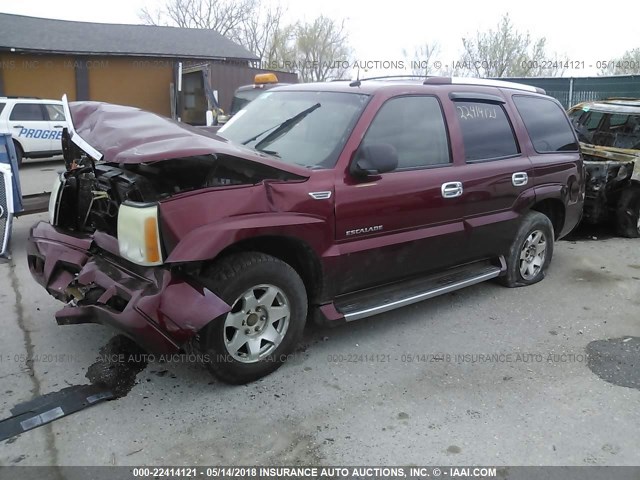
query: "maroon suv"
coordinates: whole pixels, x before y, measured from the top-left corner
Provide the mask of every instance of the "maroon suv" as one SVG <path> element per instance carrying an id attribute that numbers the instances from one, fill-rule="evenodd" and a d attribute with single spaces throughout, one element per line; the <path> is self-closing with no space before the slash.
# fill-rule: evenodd
<path id="1" fill-rule="evenodd" d="M 245 383 L 274 371 L 296 346 L 308 317 L 323 323 L 356 320 L 494 278 L 511 288 L 541 281 L 551 261 L 554 241 L 570 232 L 580 220 L 584 196 L 584 172 L 575 134 L 560 104 L 533 87 L 503 82 L 434 77 L 423 80 L 360 81 L 294 85 L 272 89 L 242 109 L 215 135 L 133 108 L 93 102 L 72 103 L 68 117 L 74 120 L 63 141 L 67 170 L 56 179 L 50 202 L 50 219 L 32 227 L 27 258 L 33 277 L 66 306 L 55 315 L 59 324 L 95 322 L 114 326 L 153 353 L 171 353 L 197 346 L 206 365 L 224 382 Z"/>

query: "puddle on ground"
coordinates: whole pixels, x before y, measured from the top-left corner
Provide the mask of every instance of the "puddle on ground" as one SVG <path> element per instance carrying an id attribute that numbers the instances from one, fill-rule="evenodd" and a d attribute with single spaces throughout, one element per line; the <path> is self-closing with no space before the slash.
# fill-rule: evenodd
<path id="1" fill-rule="evenodd" d="M 12 416 L 0 421 L 0 441 L 6 440 L 15 436 L 94 405 L 103 401 L 121 398 L 127 395 L 135 385 L 136 377 L 147 365 L 146 357 L 143 350 L 131 340 L 121 335 L 116 335 L 101 350 L 96 362 L 88 368 L 86 376 L 91 383 L 87 385 L 75 385 L 53 392 L 48 393 L 17 405 L 10 410 Z"/>
<path id="2" fill-rule="evenodd" d="M 640 337 L 625 337 L 593 341 L 587 345 L 586 350 L 588 357 L 588 366 L 593 373 L 606 382 L 619 386 L 637 389 L 640 390 Z"/>

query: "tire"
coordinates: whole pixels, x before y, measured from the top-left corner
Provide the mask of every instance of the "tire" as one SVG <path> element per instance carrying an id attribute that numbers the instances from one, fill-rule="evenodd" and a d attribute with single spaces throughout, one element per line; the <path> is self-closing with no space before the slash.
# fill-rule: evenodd
<path id="1" fill-rule="evenodd" d="M 206 280 L 202 283 L 233 308 L 230 312 L 210 322 L 199 334 L 199 346 L 204 354 L 205 365 L 218 379 L 231 384 L 244 384 L 258 379 L 275 371 L 298 344 L 303 332 L 307 315 L 307 296 L 303 282 L 295 270 L 283 261 L 265 254 L 254 252 L 244 252 L 226 257 L 210 266 L 204 273 Z"/>
<path id="2" fill-rule="evenodd" d="M 541 281 L 545 276 L 553 255 L 554 239 L 553 225 L 548 217 L 540 212 L 530 211 L 524 217 L 506 257 L 507 269 L 506 275 L 499 278 L 500 283 L 510 288 L 530 285 Z"/>
<path id="3" fill-rule="evenodd" d="M 631 185 L 624 190 L 620 197 L 616 213 L 616 229 L 618 234 L 624 237 L 631 238 L 640 238 L 640 185 Z"/>
<path id="4" fill-rule="evenodd" d="M 21 167 L 23 162 L 24 154 L 22 147 L 15 141 L 14 140 L 14 145 L 16 153 L 18 167 Z"/>

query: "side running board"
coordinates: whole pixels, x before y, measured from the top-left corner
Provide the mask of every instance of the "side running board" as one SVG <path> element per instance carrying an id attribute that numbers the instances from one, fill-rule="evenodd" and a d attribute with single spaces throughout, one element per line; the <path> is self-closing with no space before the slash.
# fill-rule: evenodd
<path id="1" fill-rule="evenodd" d="M 430 276 L 366 290 L 343 296 L 336 299 L 335 304 L 336 308 L 344 317 L 347 322 L 364 318 L 412 304 L 488 280 L 499 276 L 503 272 L 501 268 L 488 262 L 482 262 L 455 268 Z M 500 263 L 504 265 L 502 258 Z"/>

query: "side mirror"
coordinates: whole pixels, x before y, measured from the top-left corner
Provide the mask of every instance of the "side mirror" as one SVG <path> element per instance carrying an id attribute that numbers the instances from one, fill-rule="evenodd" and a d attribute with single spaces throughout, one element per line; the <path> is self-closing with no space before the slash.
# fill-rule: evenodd
<path id="1" fill-rule="evenodd" d="M 394 146 L 390 144 L 381 143 L 379 144 L 373 144 L 362 146 L 357 152 L 354 163 L 352 162 L 350 170 L 351 174 L 357 177 L 362 177 L 373 176 L 392 171 L 396 169 L 398 165 L 398 156 L 397 151 Z"/>

